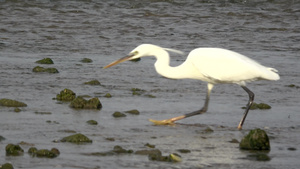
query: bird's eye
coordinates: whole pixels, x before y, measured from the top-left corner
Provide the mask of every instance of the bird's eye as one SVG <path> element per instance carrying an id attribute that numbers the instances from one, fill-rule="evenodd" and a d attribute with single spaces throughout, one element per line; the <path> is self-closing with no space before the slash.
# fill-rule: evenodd
<path id="1" fill-rule="evenodd" d="M 128 55 L 131 57 L 133 57 L 137 55 L 138 53 L 138 51 L 133 51 L 135 52 L 132 52 Z"/>

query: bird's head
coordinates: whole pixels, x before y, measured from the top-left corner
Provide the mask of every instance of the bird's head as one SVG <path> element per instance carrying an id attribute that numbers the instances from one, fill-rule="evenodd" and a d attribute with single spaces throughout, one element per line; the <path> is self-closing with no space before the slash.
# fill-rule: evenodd
<path id="1" fill-rule="evenodd" d="M 169 51 L 181 54 L 183 54 L 183 52 L 173 49 L 166 48 L 162 48 L 158 46 L 150 44 L 141 44 L 131 51 L 128 55 L 113 62 L 105 66 L 104 69 L 115 65 L 119 63 L 121 63 L 128 60 L 131 60 L 139 58 L 146 56 L 153 56 L 157 54 L 162 51 Z"/>
<path id="2" fill-rule="evenodd" d="M 146 56 L 150 56 L 152 52 L 156 50 L 161 47 L 159 47 L 154 45 L 148 44 L 141 44 L 131 51 L 128 55 L 113 62 L 105 66 L 104 69 L 115 65 L 123 62 L 129 60 L 131 60 L 139 58 Z"/>

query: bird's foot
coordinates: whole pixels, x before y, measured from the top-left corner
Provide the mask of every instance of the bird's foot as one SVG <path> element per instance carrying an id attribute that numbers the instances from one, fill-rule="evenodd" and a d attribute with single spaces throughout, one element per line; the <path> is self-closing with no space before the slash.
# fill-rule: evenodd
<path id="1" fill-rule="evenodd" d="M 239 129 L 237 130 L 242 130 L 242 125 L 240 123 L 237 128 Z"/>
<path id="2" fill-rule="evenodd" d="M 171 119 L 161 120 L 157 120 L 149 119 L 149 121 L 154 123 L 156 125 L 174 125 L 174 121 Z"/>
<path id="3" fill-rule="evenodd" d="M 180 116 L 164 120 L 157 120 L 149 119 L 149 121 L 154 123 L 156 125 L 174 125 L 174 122 L 180 120 L 184 118 L 187 118 L 185 117 L 187 116 L 183 115 L 181 116 Z"/>

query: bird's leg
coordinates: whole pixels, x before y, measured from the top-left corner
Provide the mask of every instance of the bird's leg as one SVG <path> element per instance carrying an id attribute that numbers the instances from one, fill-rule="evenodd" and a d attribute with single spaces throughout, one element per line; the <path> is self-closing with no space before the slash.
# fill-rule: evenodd
<path id="1" fill-rule="evenodd" d="M 179 116 L 172 118 L 164 120 L 155 120 L 149 119 L 149 121 L 150 121 L 157 125 L 167 125 L 172 124 L 176 121 L 189 117 L 200 114 L 205 113 L 207 111 L 208 107 L 209 100 L 211 91 L 213 87 L 213 84 L 208 83 L 208 87 L 205 103 L 204 105 L 200 110 L 185 114 L 181 116 Z"/>
<path id="2" fill-rule="evenodd" d="M 249 100 L 247 104 L 246 109 L 242 118 L 238 126 L 238 130 L 239 128 L 241 131 L 242 127 L 242 126 L 245 120 L 249 110 L 253 102 L 254 98 L 254 93 L 251 91 L 245 86 L 240 86 L 248 93 L 249 97 Z"/>

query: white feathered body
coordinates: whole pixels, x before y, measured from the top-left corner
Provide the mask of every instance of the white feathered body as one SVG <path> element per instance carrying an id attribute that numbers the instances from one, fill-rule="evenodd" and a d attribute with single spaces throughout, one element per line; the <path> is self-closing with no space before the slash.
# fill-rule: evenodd
<path id="1" fill-rule="evenodd" d="M 155 55 L 157 58 L 157 62 L 155 63 L 155 67 L 158 73 L 168 78 L 179 79 L 184 78 L 197 79 L 208 82 L 213 84 L 222 83 L 236 83 L 243 86 L 246 82 L 264 79 L 267 80 L 278 80 L 280 76 L 276 73 L 277 71 L 275 69 L 263 66 L 255 61 L 245 56 L 235 52 L 228 50 L 220 48 L 198 48 L 191 51 L 187 58 L 185 62 L 180 65 L 176 67 L 165 67 L 167 63 L 169 66 L 169 56 L 165 50 L 165 53 L 161 51 Z"/>

